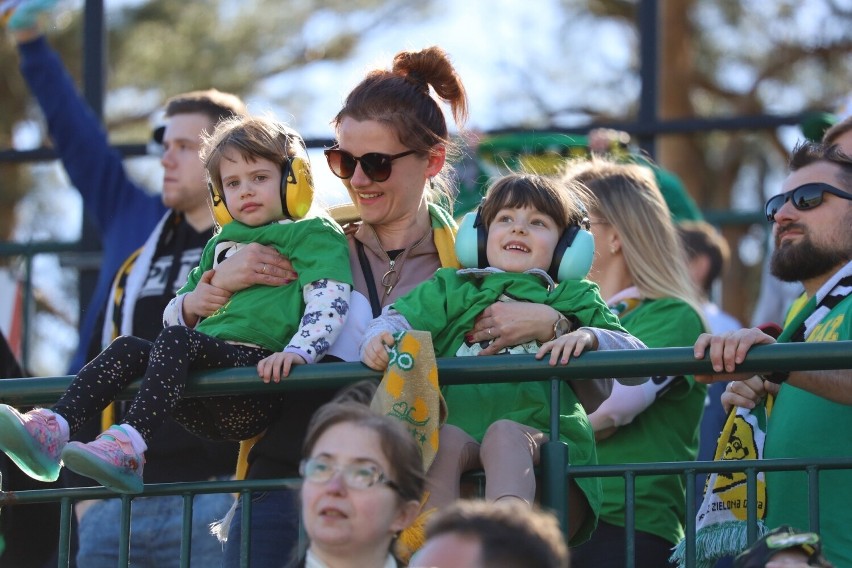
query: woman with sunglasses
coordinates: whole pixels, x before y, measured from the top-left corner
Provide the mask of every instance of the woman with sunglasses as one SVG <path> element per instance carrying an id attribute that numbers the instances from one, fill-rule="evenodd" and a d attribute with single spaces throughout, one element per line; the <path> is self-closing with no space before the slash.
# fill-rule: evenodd
<path id="1" fill-rule="evenodd" d="M 353 402 L 332 402 L 321 407 L 312 419 L 306 436 L 302 461 L 299 469 L 303 482 L 301 490 L 302 516 L 305 530 L 310 541 L 307 553 L 297 565 L 312 568 L 394 568 L 401 565 L 393 555 L 391 549 L 397 535 L 412 523 L 417 516 L 425 482 L 419 448 L 400 421 L 373 413 L 366 405 Z"/>
<path id="2" fill-rule="evenodd" d="M 343 180 L 362 222 L 348 230 L 350 265 L 355 274 L 348 322 L 339 338 L 337 349 L 324 360 L 359 361 L 358 347 L 367 325 L 383 308 L 446 265 L 457 266 L 454 249 L 455 225 L 449 212 L 436 203 L 451 203 L 447 153 L 455 151 L 438 98 L 448 104 L 459 127 L 467 116 L 467 97 L 460 79 L 443 50 L 434 46 L 417 52 L 397 53 L 391 70 L 373 70 L 351 91 L 333 122 L 339 143 L 325 153 L 332 172 Z M 332 390 L 291 392 L 281 416 L 247 455 L 248 479 L 292 478 L 298 471 L 301 444 L 311 414 L 335 395 Z M 299 508 L 297 491 L 285 490 L 254 493 L 251 511 L 251 567 L 279 567 L 282 556 L 287 558 L 297 546 L 299 531 Z M 240 505 L 233 513 L 225 547 L 225 567 L 240 566 L 242 527 Z M 244 256 L 245 271 L 251 271 L 251 263 L 265 262 L 278 278 L 287 279 L 287 264 L 260 249 Z M 216 276 L 225 288 L 240 288 L 246 278 L 235 255 L 229 271 Z"/>
<path id="3" fill-rule="evenodd" d="M 325 153 L 332 172 L 343 180 L 362 222 L 349 230 L 350 263 L 354 284 L 347 323 L 330 355 L 345 361 L 359 361 L 359 344 L 370 321 L 385 307 L 445 266 L 459 267 L 454 248 L 455 225 L 448 210 L 452 202 L 446 157 L 456 151 L 438 100 L 448 104 L 456 124 L 461 128 L 467 116 L 467 98 L 464 86 L 444 51 L 436 46 L 413 52 L 397 53 L 391 69 L 372 70 L 349 94 L 333 122 L 339 143 Z M 265 479 L 293 476 L 298 462 L 298 446 L 312 411 L 332 397 L 333 392 L 311 391 L 292 396 L 281 417 L 252 449 L 248 457 L 248 478 Z M 257 495 L 252 507 L 252 567 L 276 566 L 282 551 L 294 547 L 299 530 L 295 492 L 284 490 Z M 526 305 L 516 319 L 517 331 L 491 323 L 491 334 L 508 333 L 513 345 L 536 339 L 543 342 L 554 337 L 554 326 L 562 314 L 547 305 Z M 226 567 L 239 565 L 241 519 L 237 510 L 226 543 Z M 482 315 L 471 334 L 479 334 L 479 342 L 491 337 L 481 323 Z M 240 279 L 232 273 L 222 278 Z"/>

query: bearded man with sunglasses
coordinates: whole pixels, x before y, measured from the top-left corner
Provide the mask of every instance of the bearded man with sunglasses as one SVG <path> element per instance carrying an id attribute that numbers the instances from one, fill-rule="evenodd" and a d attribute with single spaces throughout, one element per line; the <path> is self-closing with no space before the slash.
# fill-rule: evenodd
<path id="1" fill-rule="evenodd" d="M 790 173 L 783 185 L 783 191 L 766 203 L 766 216 L 772 224 L 776 247 L 770 265 L 772 274 L 785 281 L 799 281 L 806 292 L 791 308 L 778 341 L 848 341 L 852 338 L 852 159 L 836 146 L 806 143 L 795 149 L 790 160 Z M 777 397 L 768 422 L 764 458 L 808 458 L 852 456 L 852 438 L 848 434 L 852 425 L 852 369 L 821 371 L 778 371 L 757 376 L 744 374 L 722 375 L 696 375 L 696 380 L 707 383 L 732 379 L 721 400 L 726 407 L 738 406 L 753 408 L 756 402 L 770 394 Z M 819 475 L 819 525 L 826 557 L 837 566 L 852 566 L 852 470 L 829 470 Z M 804 529 L 811 527 L 808 511 L 808 485 L 805 472 L 766 472 L 767 495 L 766 526 L 772 528 L 785 524 Z M 734 372 L 752 346 L 774 343 L 775 339 L 755 327 L 719 335 L 702 334 L 695 344 L 695 357 L 702 360 L 708 347 L 710 359 L 716 372 Z"/>

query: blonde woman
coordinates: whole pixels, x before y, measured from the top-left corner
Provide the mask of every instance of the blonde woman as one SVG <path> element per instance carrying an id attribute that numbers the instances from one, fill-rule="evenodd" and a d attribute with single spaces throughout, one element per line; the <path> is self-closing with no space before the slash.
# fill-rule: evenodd
<path id="1" fill-rule="evenodd" d="M 626 330 L 650 347 L 690 346 L 706 328 L 698 295 L 688 273 L 685 255 L 668 209 L 649 168 L 633 164 L 619 164 L 596 158 L 590 161 L 569 165 L 563 176 L 586 185 L 597 201 L 590 209 L 591 230 L 595 238 L 595 258 L 589 278 L 600 286 L 601 294 Z M 600 464 L 694 460 L 697 456 L 699 427 L 707 387 L 695 382 L 692 376 L 662 376 L 637 386 L 615 385 L 611 396 L 589 417 L 598 441 L 598 455 Z M 636 567 L 667 567 L 670 548 L 682 538 L 685 508 L 685 482 L 679 475 L 636 477 L 635 554 Z M 572 557 L 572 566 L 601 568 L 625 566 L 625 493 L 623 477 L 603 477 L 604 501 L 598 528 L 589 542 L 579 547 Z"/>

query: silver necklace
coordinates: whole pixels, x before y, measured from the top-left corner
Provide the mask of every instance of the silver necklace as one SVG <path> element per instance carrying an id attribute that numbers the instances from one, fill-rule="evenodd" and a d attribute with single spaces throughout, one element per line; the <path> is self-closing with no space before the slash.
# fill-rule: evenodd
<path id="1" fill-rule="evenodd" d="M 426 232 L 419 240 L 405 248 L 394 260 L 383 247 L 379 238 L 374 229 L 370 227 L 379 244 L 379 248 L 385 256 L 389 265 L 389 269 L 381 276 L 380 283 L 385 289 L 384 297 L 388 297 L 399 281 L 402 265 L 409 252 L 423 242 L 429 235 L 431 230 Z"/>

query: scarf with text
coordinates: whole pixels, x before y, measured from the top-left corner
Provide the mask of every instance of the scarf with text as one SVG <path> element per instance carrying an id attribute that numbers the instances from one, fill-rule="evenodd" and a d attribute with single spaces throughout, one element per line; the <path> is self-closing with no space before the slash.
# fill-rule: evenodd
<path id="1" fill-rule="evenodd" d="M 712 568 L 718 559 L 738 554 L 747 548 L 747 508 L 746 473 L 711 473 L 705 484 L 704 497 L 696 516 L 696 568 Z M 752 410 L 737 407 L 732 409 L 719 437 L 714 460 L 718 461 L 762 459 L 767 424 L 775 397 L 769 396 Z M 802 297 L 792 305 L 783 330 L 777 338 L 777 342 L 805 342 L 814 329 L 830 311 L 852 292 L 852 261 L 833 275 L 811 298 Z M 767 502 L 765 472 L 757 472 L 757 520 L 758 538 L 768 530 L 763 523 Z M 675 547 L 671 560 L 681 567 L 685 565 L 685 539 Z"/>

